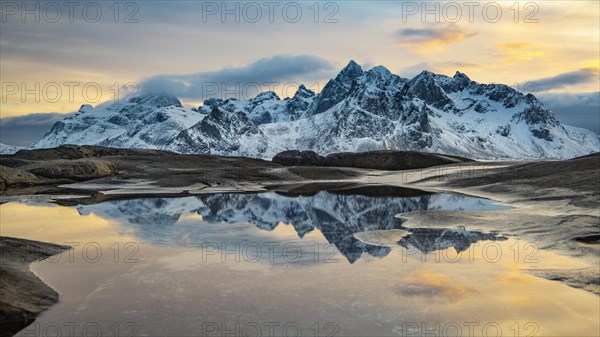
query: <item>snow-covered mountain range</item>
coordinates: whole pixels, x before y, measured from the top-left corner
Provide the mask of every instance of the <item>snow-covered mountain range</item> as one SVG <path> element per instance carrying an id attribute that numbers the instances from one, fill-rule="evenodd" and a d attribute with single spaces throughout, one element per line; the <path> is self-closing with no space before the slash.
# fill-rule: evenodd
<path id="1" fill-rule="evenodd" d="M 176 97 L 160 94 L 144 94 L 125 101 L 103 104 L 95 108 L 85 105 L 75 114 L 59 122 L 40 140 L 33 144 L 33 148 L 55 147 L 62 144 L 97 145 L 116 147 L 161 149 L 178 152 L 270 158 L 276 153 L 286 150 L 312 150 L 322 154 L 349 151 L 359 152 L 388 149 L 435 152 L 481 159 L 528 158 L 569 158 L 600 151 L 600 140 L 594 132 L 561 124 L 552 112 L 531 94 L 523 94 L 503 84 L 478 84 L 458 71 L 452 78 L 425 71 L 411 79 L 405 79 L 380 66 L 365 71 L 353 60 L 317 94 L 301 85 L 293 97 L 281 99 L 273 92 L 264 92 L 249 100 L 208 98 L 200 108 L 186 109 Z"/>

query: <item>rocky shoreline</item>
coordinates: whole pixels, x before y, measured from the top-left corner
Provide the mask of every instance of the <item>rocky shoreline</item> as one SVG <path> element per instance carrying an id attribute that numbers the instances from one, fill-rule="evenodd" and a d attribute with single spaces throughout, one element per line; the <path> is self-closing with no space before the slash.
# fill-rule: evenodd
<path id="1" fill-rule="evenodd" d="M 0 293 L 0 336 L 11 336 L 33 322 L 35 317 L 58 301 L 59 294 L 48 286 L 31 271 L 29 265 L 34 262 L 42 260 L 69 249 L 71 247 L 35 241 L 0 236 L 0 250 L 1 254 L 0 267 L 0 283 L 2 291 Z"/>
<path id="2" fill-rule="evenodd" d="M 286 151 L 276 156 L 273 161 L 239 157 L 225 157 L 201 155 L 188 155 L 156 150 L 119 149 L 94 146 L 64 145 L 56 148 L 31 150 L 22 150 L 12 155 L 0 155 L 0 191 L 4 191 L 4 195 L 14 195 L 55 191 L 65 185 L 70 184 L 63 192 L 68 193 L 74 190 L 97 190 L 127 187 L 136 194 L 166 193 L 166 189 L 191 192 L 203 189 L 217 191 L 261 190 L 270 185 L 301 184 L 317 182 L 355 180 L 364 175 L 364 169 L 383 170 L 402 170 L 468 162 L 473 162 L 469 159 L 428 153 L 391 151 L 379 151 L 364 153 L 342 153 L 329 155 L 326 159 L 311 151 Z"/>

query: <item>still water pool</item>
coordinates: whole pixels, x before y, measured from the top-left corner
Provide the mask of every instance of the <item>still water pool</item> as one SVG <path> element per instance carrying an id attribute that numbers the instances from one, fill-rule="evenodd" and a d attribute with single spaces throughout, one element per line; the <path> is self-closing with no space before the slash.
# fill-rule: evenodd
<path id="1" fill-rule="evenodd" d="M 32 271 L 60 293 L 60 301 L 20 334 L 50 335 L 159 336 L 437 336 L 596 336 L 599 330 L 600 301 L 596 295 L 533 276 L 526 269 L 573 269 L 587 267 L 583 262 L 536 249 L 534 244 L 502 235 L 502 225 L 498 223 L 498 232 L 469 231 L 469 224 L 449 224 L 447 229 L 406 228 L 395 215 L 405 212 L 448 210 L 500 211 L 508 208 L 490 200 L 455 194 L 432 194 L 406 190 L 373 195 L 360 192 L 331 193 L 323 191 L 312 195 L 250 194 L 212 194 L 173 198 L 127 199 L 84 204 L 72 200 L 55 203 L 31 202 L 10 202 L 0 206 L 2 235 L 70 245 L 73 249 L 60 255 L 32 265 Z"/>

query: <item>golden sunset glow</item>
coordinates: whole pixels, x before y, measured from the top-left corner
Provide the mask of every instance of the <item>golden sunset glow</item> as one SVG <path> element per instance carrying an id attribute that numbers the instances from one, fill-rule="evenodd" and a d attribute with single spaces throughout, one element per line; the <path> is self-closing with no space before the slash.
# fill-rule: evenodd
<path id="1" fill-rule="evenodd" d="M 600 331 L 599 236 L 596 229 L 600 199 L 596 189 L 600 154 L 600 0 L 511 1 L 377 0 L 330 1 L 88 0 L 77 1 L 1 0 L 0 5 L 0 271 L 0 323 L 2 335 L 141 336 L 596 336 Z"/>
<path id="2" fill-rule="evenodd" d="M 108 52 L 109 44 L 100 41 L 104 38 L 85 38 L 98 35 L 96 28 L 80 24 L 81 31 L 75 37 L 80 43 L 76 44 L 60 35 L 64 29 L 70 28 L 68 23 L 42 23 L 35 25 L 10 21 L 3 26 L 0 42 L 2 46 L 1 71 L 3 85 L 1 117 L 7 117 L 42 112 L 74 112 L 83 104 L 97 105 L 115 99 L 115 86 L 139 82 L 149 77 L 165 74 L 186 74 L 215 71 L 228 67 L 239 67 L 273 54 L 313 54 L 331 62 L 332 66 L 329 72 L 302 79 L 292 78 L 288 81 L 320 82 L 320 88 L 352 58 L 365 66 L 384 65 L 394 73 L 414 73 L 425 69 L 450 75 L 459 70 L 480 83 L 521 83 L 551 77 L 585 68 L 599 69 L 600 36 L 598 25 L 600 3 L 593 1 L 561 1 L 536 3 L 537 9 L 518 2 L 518 11 L 513 3 L 502 3 L 502 17 L 496 22 L 490 22 L 494 9 L 484 18 L 482 13 L 485 3 L 476 8 L 471 23 L 465 7 L 459 19 L 449 22 L 449 14 L 442 14 L 438 23 L 430 16 L 423 22 L 420 14 L 410 15 L 404 21 L 402 1 L 385 3 L 380 12 L 365 11 L 361 2 L 339 3 L 338 23 L 316 25 L 301 21 L 296 24 L 281 23 L 233 24 L 209 23 L 200 26 L 197 21 L 178 20 L 177 25 L 163 31 L 153 15 L 158 8 L 140 5 L 139 24 L 103 24 L 115 34 L 112 43 L 120 47 Z M 592 92 L 600 90 L 598 80 L 562 87 L 559 92 Z M 98 84 L 103 89 L 98 99 L 93 87 L 87 96 L 81 89 L 88 83 Z M 198 105 L 203 99 L 181 98 L 189 106 Z M 37 102 L 33 94 L 22 94 L 27 90 L 34 90 L 37 82 L 40 87 Z M 36 48 L 26 48 L 18 44 L 20 39 L 30 41 Z M 282 97 L 293 95 L 279 86 L 274 89 Z M 71 98 L 66 83 L 78 83 Z M 50 83 L 57 83 L 62 91 L 58 98 L 54 87 L 45 87 Z M 223 41 L 221 46 L 207 48 L 211 41 Z M 235 39 L 225 31 L 241 32 Z M 206 35 L 208 27 L 228 29 L 211 29 L 211 36 Z M 312 32 L 319 35 L 319 39 L 311 38 Z M 144 36 L 150 32 L 154 35 L 151 39 Z M 18 90 L 13 90 L 12 84 L 18 84 Z"/>

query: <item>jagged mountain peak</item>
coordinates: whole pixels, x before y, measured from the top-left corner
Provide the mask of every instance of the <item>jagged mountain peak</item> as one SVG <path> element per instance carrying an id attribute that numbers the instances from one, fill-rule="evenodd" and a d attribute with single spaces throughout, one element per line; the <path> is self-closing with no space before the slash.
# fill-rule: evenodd
<path id="1" fill-rule="evenodd" d="M 387 78 L 393 75 L 392 74 L 386 67 L 385 67 L 381 65 L 377 66 L 376 66 L 367 71 L 367 74 L 373 74 L 378 76 L 382 78 Z"/>
<path id="2" fill-rule="evenodd" d="M 319 96 L 315 99 L 314 103 L 311 107 L 305 114 L 305 116 L 310 116 L 319 114 L 329 109 L 344 99 L 357 79 L 364 75 L 364 73 L 360 65 L 353 60 L 351 60 L 334 79 L 329 80 L 321 92 Z"/>
<path id="3" fill-rule="evenodd" d="M 437 74 L 427 70 L 423 70 L 418 74 L 408 81 L 413 85 L 418 82 L 423 81 L 434 83 L 441 86 L 447 85 L 450 83 L 456 83 L 460 82 L 468 84 L 471 80 L 466 74 L 456 71 L 453 77 L 451 77 L 441 74 Z"/>
<path id="4" fill-rule="evenodd" d="M 199 107 L 198 110 L 200 111 L 204 105 L 204 107 L 208 107 L 212 108 L 213 106 L 217 106 L 223 103 L 223 99 L 217 98 L 208 98 L 203 101 L 203 106 Z"/>
<path id="5" fill-rule="evenodd" d="M 433 106 L 439 109 L 451 108 L 452 103 L 436 79 L 436 74 L 428 71 L 423 71 L 408 82 L 408 90 L 425 103 Z"/>
<path id="6" fill-rule="evenodd" d="M 231 112 L 216 106 L 211 109 L 211 111 L 204 120 L 205 121 L 213 119 L 216 122 L 225 122 L 230 123 L 239 120 L 243 122 L 249 122 L 250 120 L 247 115 L 240 111 Z"/>
<path id="7" fill-rule="evenodd" d="M 354 79 L 358 77 L 363 74 L 363 71 L 361 66 L 353 60 L 350 60 L 348 64 L 342 69 L 338 75 L 338 79 L 341 75 L 341 77 L 345 77 L 350 79 Z"/>
<path id="8" fill-rule="evenodd" d="M 253 157 L 260 157 L 267 149 L 267 139 L 263 133 L 250 119 L 244 112 L 240 111 L 231 112 L 219 107 L 215 106 L 211 110 L 202 120 L 188 129 L 183 131 L 176 136 L 173 141 L 171 147 L 178 152 L 185 153 L 224 154 Z"/>
<path id="9" fill-rule="evenodd" d="M 280 98 L 275 92 L 271 91 L 260 92 L 257 96 L 249 100 L 252 102 L 260 102 L 266 100 L 280 100 Z"/>
<path id="10" fill-rule="evenodd" d="M 470 81 L 470 78 L 465 74 L 459 71 L 456 71 L 453 77 L 454 79 L 458 79 L 463 80 Z"/>
<path id="11" fill-rule="evenodd" d="M 301 84 L 296 92 L 293 97 L 294 98 L 306 98 L 315 96 L 315 92 L 305 87 L 305 85 Z"/>
<path id="12" fill-rule="evenodd" d="M 127 101 L 130 103 L 135 103 L 141 105 L 145 105 L 154 107 L 159 108 L 171 106 L 182 107 L 182 105 L 178 98 L 172 95 L 164 94 L 143 94 L 132 97 Z"/>
<path id="13" fill-rule="evenodd" d="M 436 74 L 432 72 L 427 70 L 424 70 L 422 71 L 411 79 L 411 81 L 417 81 L 423 79 L 434 79 L 436 75 Z"/>
<path id="14" fill-rule="evenodd" d="M 83 112 L 91 111 L 93 108 L 93 106 L 89 104 L 84 104 L 79 108 L 78 112 L 85 113 Z"/>
<path id="15" fill-rule="evenodd" d="M 301 85 L 292 98 L 282 100 L 273 92 L 264 92 L 251 99 L 206 99 L 199 109 L 185 109 L 177 98 L 167 95 L 141 95 L 111 104 L 102 104 L 94 108 L 85 106 L 76 113 L 55 124 L 50 132 L 32 147 L 51 147 L 63 144 L 96 144 L 116 147 L 155 148 L 187 153 L 204 153 L 269 158 L 282 150 L 313 150 L 322 154 L 351 151 L 359 152 L 385 149 L 436 152 L 475 158 L 567 158 L 600 151 L 600 142 L 597 135 L 590 131 L 562 125 L 550 110 L 530 94 L 524 94 L 503 84 L 479 84 L 458 71 L 451 77 L 424 71 L 409 80 L 393 74 L 381 65 L 364 72 L 356 62 L 351 62 L 317 94 Z"/>

